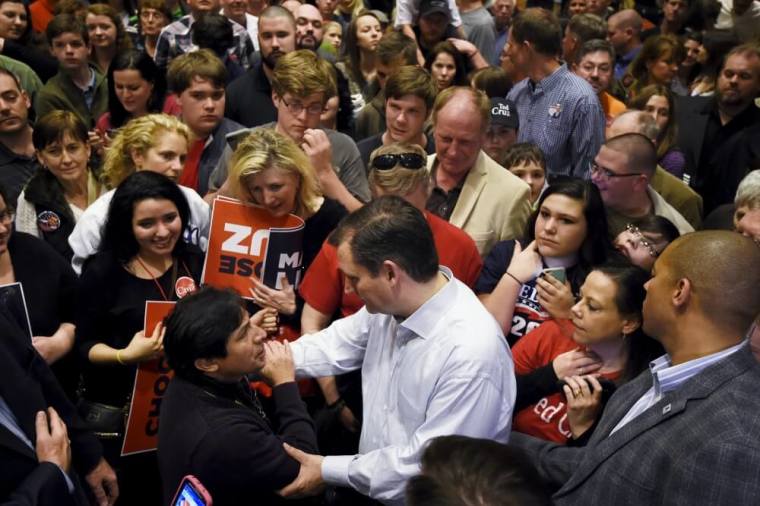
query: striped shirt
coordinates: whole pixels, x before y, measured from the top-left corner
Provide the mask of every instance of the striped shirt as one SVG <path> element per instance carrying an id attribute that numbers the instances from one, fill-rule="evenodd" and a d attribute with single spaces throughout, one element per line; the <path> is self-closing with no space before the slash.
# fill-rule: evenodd
<path id="1" fill-rule="evenodd" d="M 590 85 L 583 79 L 570 72 L 563 63 L 555 72 L 535 84 L 527 78 L 516 84 L 506 97 L 515 102 L 520 120 L 518 135 L 518 142 L 532 142 L 541 149 L 546 159 L 546 171 L 549 176 L 568 175 L 589 179 L 590 175 L 590 165 L 604 141 L 605 127 L 605 116 L 598 99 Z"/>
<path id="2" fill-rule="evenodd" d="M 664 394 L 675 390 L 687 381 L 701 372 L 708 367 L 720 361 L 739 350 L 746 345 L 746 340 L 734 346 L 716 353 L 695 359 L 673 366 L 669 355 L 662 356 L 650 363 L 650 370 L 653 380 L 653 385 L 632 407 L 610 433 L 610 436 L 661 400 Z"/>

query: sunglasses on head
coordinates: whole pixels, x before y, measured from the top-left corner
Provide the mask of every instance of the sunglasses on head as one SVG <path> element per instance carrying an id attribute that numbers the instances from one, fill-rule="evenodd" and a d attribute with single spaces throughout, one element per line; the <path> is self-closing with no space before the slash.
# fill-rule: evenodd
<path id="1" fill-rule="evenodd" d="M 400 165 L 404 168 L 409 169 L 420 169 L 426 166 L 426 158 L 423 156 L 416 153 L 404 153 L 402 154 L 389 154 L 376 156 L 372 162 L 372 168 L 379 170 L 388 170 L 393 169 L 396 165 Z"/>

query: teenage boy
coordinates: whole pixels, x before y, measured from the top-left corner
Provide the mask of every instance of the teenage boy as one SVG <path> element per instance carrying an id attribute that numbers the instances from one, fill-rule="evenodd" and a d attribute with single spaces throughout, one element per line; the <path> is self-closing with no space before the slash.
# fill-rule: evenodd
<path id="1" fill-rule="evenodd" d="M 356 145 L 350 137 L 334 130 L 320 128 L 320 117 L 328 100 L 337 94 L 335 73 L 331 64 L 309 50 L 297 50 L 279 58 L 275 67 L 272 80 L 272 99 L 277 111 L 277 122 L 262 125 L 258 128 L 272 128 L 294 140 L 308 156 L 319 180 L 324 195 L 339 202 L 350 211 L 359 207 L 370 198 L 366 174 Z M 227 179 L 227 159 L 233 152 L 228 148 L 223 159 L 217 166 L 212 178 L 213 185 L 221 185 Z M 243 130 L 228 137 L 232 147 L 250 131 Z"/>
<path id="2" fill-rule="evenodd" d="M 424 132 L 425 125 L 433 106 L 437 91 L 430 74 L 426 71 L 416 66 L 404 66 L 388 79 L 385 88 L 385 110 L 386 126 L 385 131 L 361 141 L 357 144 L 364 166 L 369 170 L 369 161 L 371 153 L 380 146 L 388 145 L 395 142 L 403 142 L 420 145 L 428 154 L 432 154 L 436 151 L 432 136 L 427 136 Z"/>
<path id="3" fill-rule="evenodd" d="M 224 117 L 225 101 L 225 88 L 227 73 L 224 63 L 209 50 L 205 49 L 178 56 L 170 65 L 168 74 L 170 88 L 176 94 L 178 103 L 182 109 L 181 119 L 190 129 L 195 139 L 190 147 L 184 169 L 178 184 L 194 189 L 202 196 L 207 193 L 210 175 L 223 153 L 226 145 L 226 134 L 243 128 L 243 126 Z"/>
<path id="4" fill-rule="evenodd" d="M 55 17 L 47 26 L 46 35 L 52 55 L 59 61 L 59 72 L 49 80 L 37 94 L 34 105 L 37 117 L 40 118 L 49 112 L 60 109 L 72 111 L 89 129 L 93 129 L 98 117 L 108 110 L 107 79 L 89 64 L 90 43 L 86 26 L 79 18 L 69 14 L 62 14 Z"/>

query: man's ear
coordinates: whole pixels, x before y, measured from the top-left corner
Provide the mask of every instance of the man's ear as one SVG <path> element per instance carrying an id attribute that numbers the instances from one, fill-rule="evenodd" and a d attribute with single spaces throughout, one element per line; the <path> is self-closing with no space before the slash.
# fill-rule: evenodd
<path id="1" fill-rule="evenodd" d="M 215 358 L 199 358 L 194 361 L 195 368 L 204 373 L 213 373 L 218 371 L 219 366 Z"/>
<path id="2" fill-rule="evenodd" d="M 397 284 L 399 281 L 400 267 L 394 262 L 390 260 L 385 260 L 381 266 L 380 275 L 387 281 L 392 284 Z"/>
<path id="3" fill-rule="evenodd" d="M 681 278 L 676 283 L 671 296 L 671 300 L 674 306 L 678 309 L 685 309 L 693 295 L 693 286 L 688 278 Z"/>

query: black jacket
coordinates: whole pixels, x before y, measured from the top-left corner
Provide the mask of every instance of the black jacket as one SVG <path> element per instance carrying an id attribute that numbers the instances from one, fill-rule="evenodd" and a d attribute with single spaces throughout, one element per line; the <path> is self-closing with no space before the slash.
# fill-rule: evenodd
<path id="1" fill-rule="evenodd" d="M 53 174 L 48 170 L 40 170 L 32 176 L 24 190 L 24 196 L 27 201 L 34 204 L 36 213 L 38 217 L 37 223 L 41 237 L 69 262 L 71 262 L 73 252 L 68 242 L 68 238 L 76 224 L 75 219 L 68 203 L 65 198 L 63 187 Z M 54 213 L 60 221 L 57 227 L 53 229 L 46 229 L 40 226 L 40 215 L 43 213 Z"/>
<path id="2" fill-rule="evenodd" d="M 73 469 L 83 476 L 95 467 L 102 455 L 101 446 L 94 436 L 86 431 L 73 406 L 67 399 L 52 373 L 41 357 L 33 348 L 21 329 L 4 313 L 4 308 L 0 309 L 0 394 L 29 440 L 34 444 L 36 440 L 35 421 L 36 413 L 50 406 L 54 407 L 66 425 L 68 436 L 71 441 Z M 69 494 L 63 474 L 52 464 L 39 464 L 35 452 L 0 423 L 0 504 L 49 505 L 86 504 L 83 490 L 79 485 L 79 480 L 74 476 L 75 494 Z"/>
<path id="3" fill-rule="evenodd" d="M 318 453 L 314 426 L 298 394 L 296 383 L 287 383 L 273 388 L 273 395 L 279 429 L 274 431 L 267 420 L 261 416 L 250 396 L 251 392 L 246 383 L 224 384 L 204 376 L 192 382 L 175 375 L 162 401 L 159 429 L 158 457 L 164 492 L 164 504 L 170 501 L 184 476 L 190 474 L 198 478 L 211 495 L 215 506 L 251 504 L 273 505 L 284 501 L 273 493 L 293 481 L 298 474 L 301 465 L 285 453 L 282 443 L 285 442 L 308 453 Z"/>

